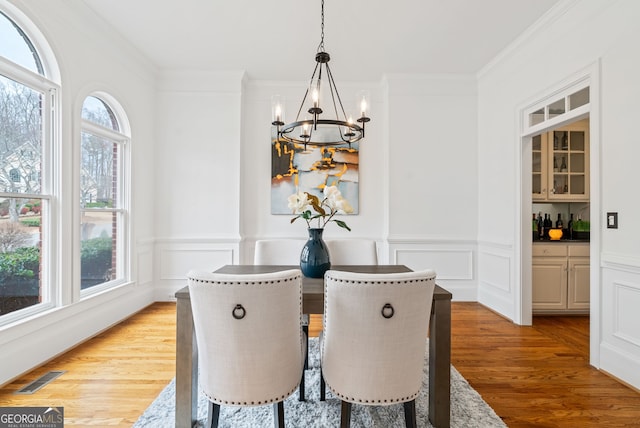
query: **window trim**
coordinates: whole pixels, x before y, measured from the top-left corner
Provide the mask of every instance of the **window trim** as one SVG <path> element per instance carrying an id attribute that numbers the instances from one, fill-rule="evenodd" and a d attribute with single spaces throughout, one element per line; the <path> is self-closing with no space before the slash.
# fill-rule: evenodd
<path id="1" fill-rule="evenodd" d="M 115 208 L 83 208 L 78 204 L 78 220 L 76 230 L 80 227 L 83 212 L 108 212 L 117 214 L 120 227 L 116 229 L 116 241 L 119 247 L 116 256 L 116 265 L 121 267 L 122 276 L 113 280 L 98 284 L 83 290 L 78 287 L 80 301 L 92 296 L 130 283 L 132 275 L 130 255 L 132 243 L 132 234 L 130 220 L 130 197 L 131 175 L 130 161 L 131 157 L 130 148 L 129 123 L 125 112 L 120 103 L 108 93 L 103 91 L 93 91 L 81 97 L 78 115 L 79 120 L 78 145 L 78 160 L 76 164 L 77 172 L 76 187 L 79 192 L 81 176 L 80 160 L 82 148 L 82 134 L 87 133 L 109 140 L 119 145 L 122 149 L 118 151 L 118 173 L 117 202 Z M 120 132 L 96 123 L 82 117 L 82 106 L 87 97 L 96 97 L 106 104 L 113 113 L 118 123 Z M 75 241 L 77 245 L 77 251 L 73 253 L 77 266 L 73 276 L 78 279 L 73 283 L 81 284 L 80 256 L 81 237 L 78 233 L 78 237 Z"/>

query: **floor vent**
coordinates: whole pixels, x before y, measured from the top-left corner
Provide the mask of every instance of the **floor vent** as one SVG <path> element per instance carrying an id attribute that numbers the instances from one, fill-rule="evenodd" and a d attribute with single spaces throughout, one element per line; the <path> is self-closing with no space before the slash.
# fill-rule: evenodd
<path id="1" fill-rule="evenodd" d="M 34 393 L 64 373 L 66 371 L 50 371 L 21 389 L 15 392 L 15 394 L 32 394 Z"/>

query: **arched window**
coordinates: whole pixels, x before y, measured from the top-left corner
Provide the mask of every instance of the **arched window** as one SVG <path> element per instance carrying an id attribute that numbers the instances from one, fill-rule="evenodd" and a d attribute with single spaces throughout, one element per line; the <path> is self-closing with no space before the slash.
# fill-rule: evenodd
<path id="1" fill-rule="evenodd" d="M 126 187 L 128 136 L 121 132 L 122 126 L 118 117 L 124 118 L 124 114 L 115 101 L 106 94 L 94 94 L 85 98 L 82 108 L 80 163 L 81 258 L 80 263 L 81 289 L 83 295 L 123 283 L 128 275 L 127 262 L 125 257 L 128 241 Z"/>
<path id="2" fill-rule="evenodd" d="M 0 47 L 0 54 L 11 61 L 36 73 L 44 75 L 42 62 L 33 44 L 29 38 L 19 26 L 0 10 L 0 40 L 4 40 Z"/>
<path id="3" fill-rule="evenodd" d="M 45 70 L 58 70 L 46 42 L 35 26 L 24 18 L 14 6 L 4 0 L 0 1 L 0 55 L 3 59 L 0 63 L 0 267 L 0 326 L 55 306 L 55 290 L 51 266 L 56 263 L 51 227 L 55 224 L 56 214 L 50 209 L 54 198 L 52 180 L 57 175 L 51 154 L 57 142 L 52 131 L 58 114 L 56 101 L 58 86 Z M 47 52 L 47 61 L 40 52 Z"/>

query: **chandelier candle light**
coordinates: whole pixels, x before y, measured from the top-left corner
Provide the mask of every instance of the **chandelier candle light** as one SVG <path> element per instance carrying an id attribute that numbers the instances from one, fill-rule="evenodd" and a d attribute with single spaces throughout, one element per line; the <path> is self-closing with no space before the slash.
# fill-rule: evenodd
<path id="1" fill-rule="evenodd" d="M 369 107 L 367 91 L 361 91 L 357 97 L 357 106 L 360 114 L 355 123 L 352 118 L 346 114 L 329 65 L 330 55 L 324 49 L 324 0 L 321 1 L 321 40 L 315 56 L 316 64 L 310 80 L 310 84 L 305 93 L 294 121 L 285 125 L 284 116 L 284 99 L 277 95 L 272 98 L 272 125 L 276 126 L 277 138 L 285 141 L 304 145 L 306 151 L 307 145 L 318 146 L 332 146 L 355 143 L 365 137 L 365 124 L 370 121 L 368 114 Z M 329 110 L 322 109 L 322 102 L 329 99 L 325 94 L 330 94 Z M 327 118 L 332 106 L 333 118 Z M 304 110 L 309 115 L 301 118 Z M 328 115 L 321 118 L 323 112 Z M 322 82 L 323 76 L 327 82 Z"/>

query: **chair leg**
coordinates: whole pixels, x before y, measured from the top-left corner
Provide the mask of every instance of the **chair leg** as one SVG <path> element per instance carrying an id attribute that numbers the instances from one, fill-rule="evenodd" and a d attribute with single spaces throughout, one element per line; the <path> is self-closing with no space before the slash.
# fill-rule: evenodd
<path id="1" fill-rule="evenodd" d="M 283 401 L 278 402 L 273 404 L 274 418 L 274 427 L 277 428 L 283 428 L 285 427 L 284 416 L 284 405 Z"/>
<path id="2" fill-rule="evenodd" d="M 211 428 L 217 428 L 218 426 L 220 410 L 220 405 L 216 404 L 212 402 L 209 402 L 208 408 L 207 423 L 206 427 Z"/>
<path id="3" fill-rule="evenodd" d="M 352 403 L 344 401 L 341 401 L 341 417 L 340 428 L 350 428 L 350 420 Z"/>
<path id="4" fill-rule="evenodd" d="M 299 400 L 300 402 L 304 402 L 305 400 L 305 370 L 303 370 L 299 386 Z"/>
<path id="5" fill-rule="evenodd" d="M 308 354 L 309 356 L 308 342 L 309 332 L 308 334 L 309 324 L 309 315 L 307 314 L 303 314 L 303 325 L 302 327 L 304 334 L 307 339 L 307 350 L 304 363 L 304 370 L 308 370 Z"/>
<path id="6" fill-rule="evenodd" d="M 305 375 L 308 365 L 308 355 L 309 351 L 308 346 L 308 322 L 307 325 L 303 326 L 303 334 L 304 346 L 306 350 L 305 353 L 304 367 L 303 367 L 299 389 L 299 401 L 304 402 L 305 400 Z"/>
<path id="7" fill-rule="evenodd" d="M 320 401 L 325 401 L 326 392 L 326 388 L 325 381 L 323 375 L 322 370 L 321 368 L 320 375 Z"/>
<path id="8" fill-rule="evenodd" d="M 405 422 L 407 428 L 417 428 L 416 411 L 415 403 L 415 399 L 404 403 Z"/>

